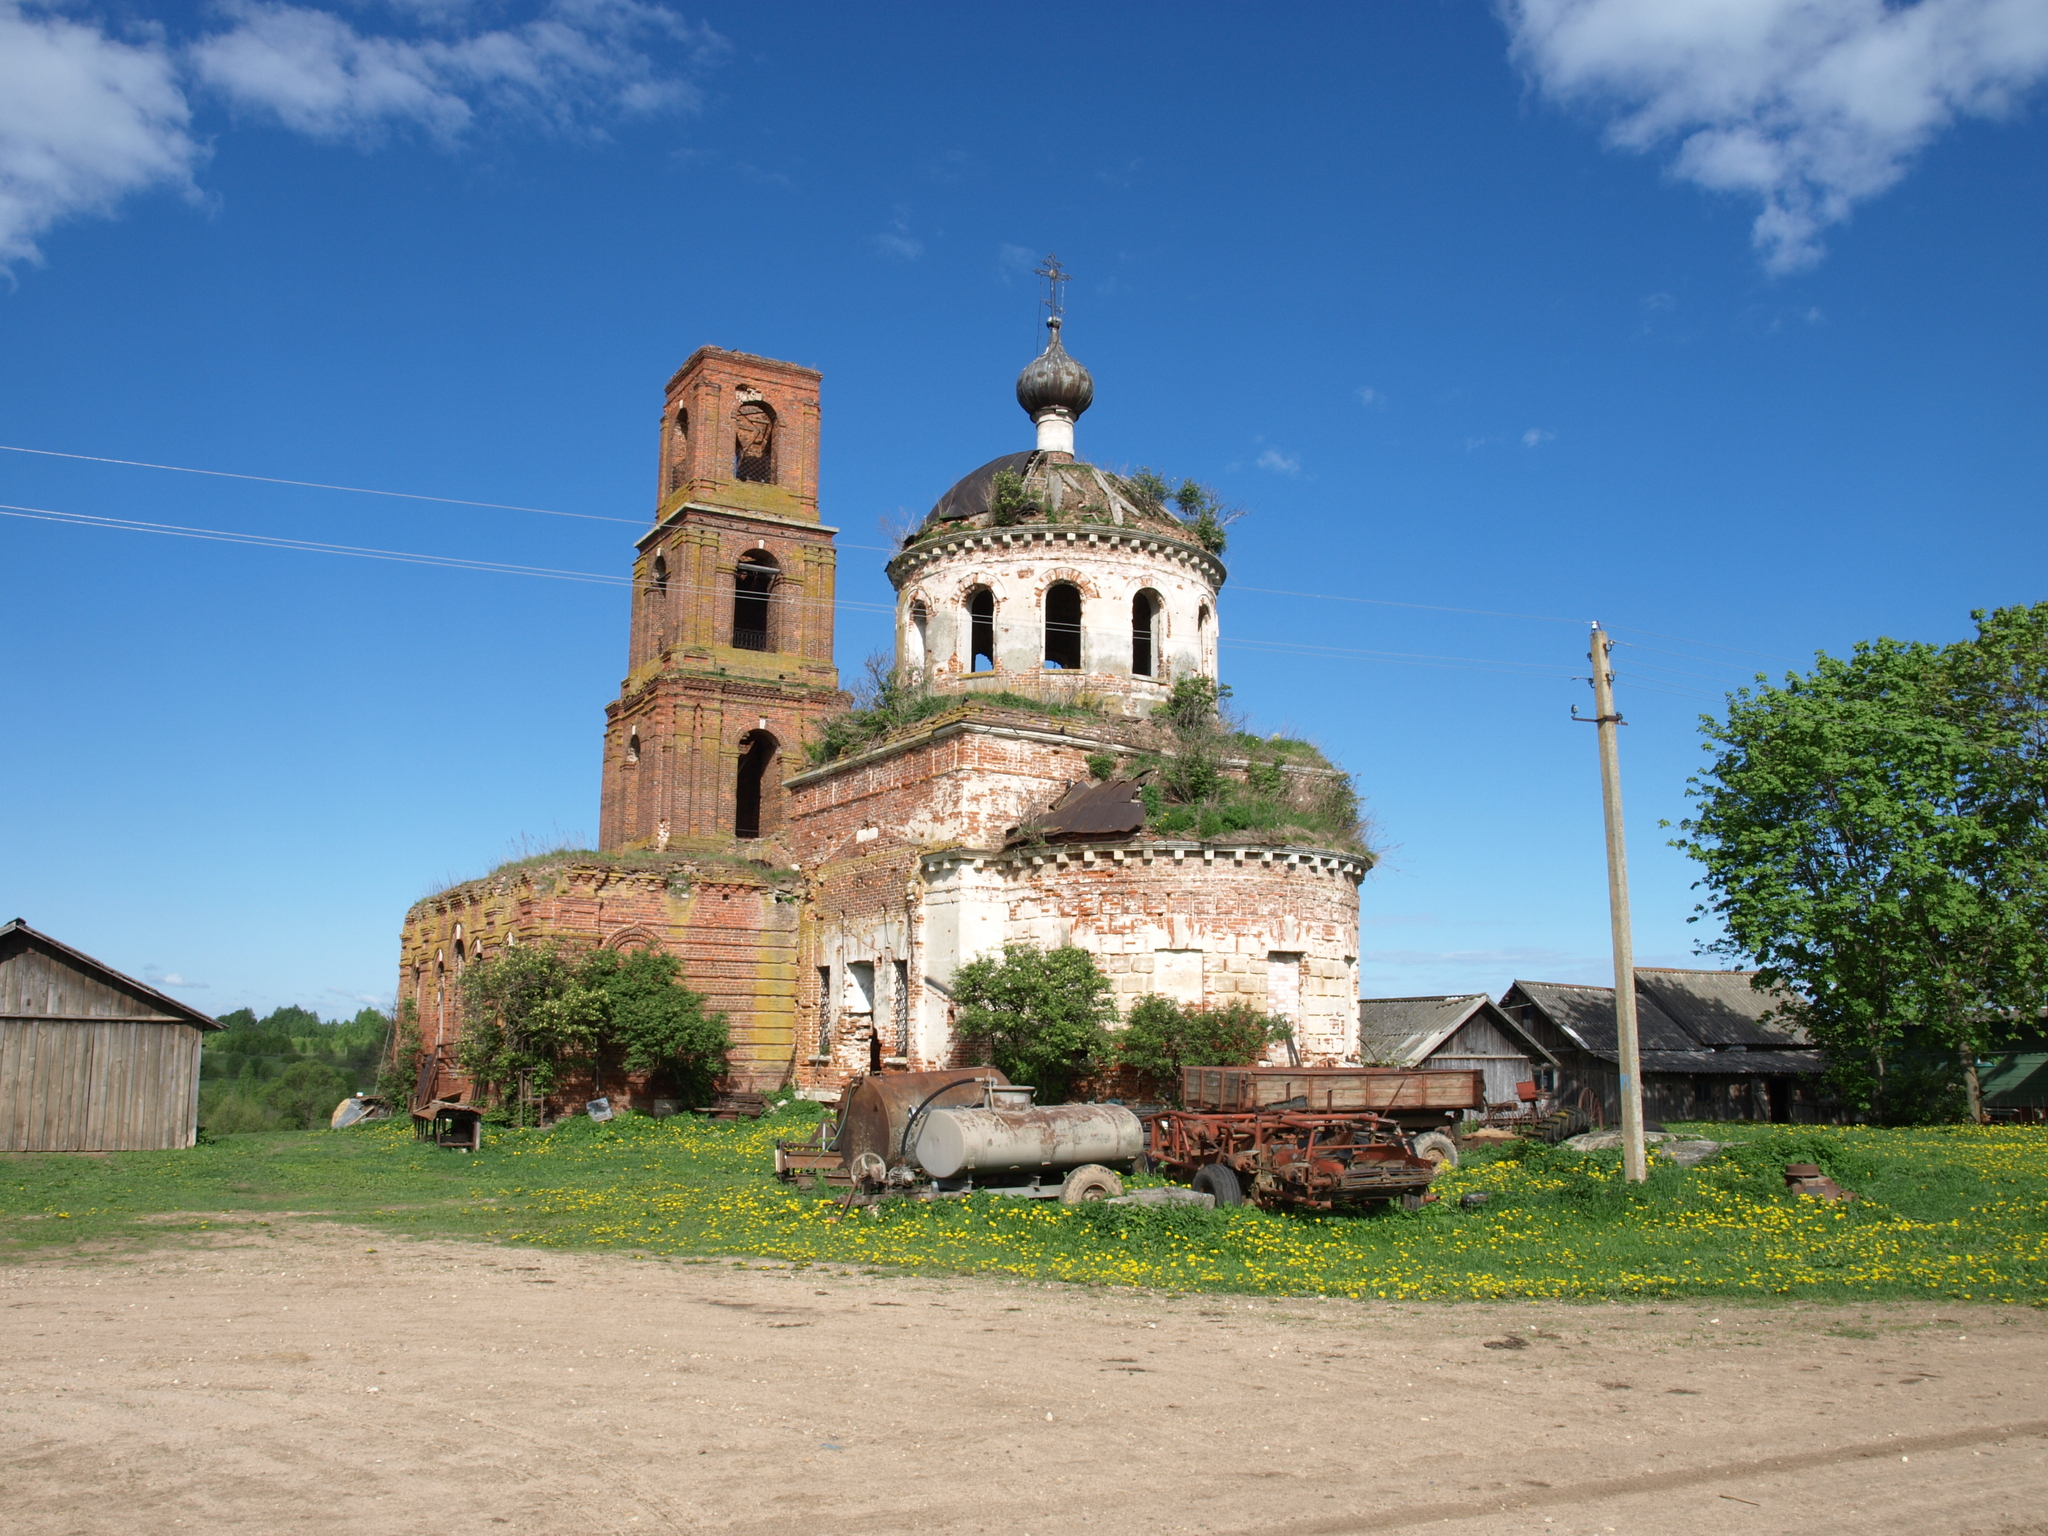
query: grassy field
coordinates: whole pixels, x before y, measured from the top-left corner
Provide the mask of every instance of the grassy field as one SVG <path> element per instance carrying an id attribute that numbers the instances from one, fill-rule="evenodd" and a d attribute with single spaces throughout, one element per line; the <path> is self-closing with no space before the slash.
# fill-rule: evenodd
<path id="1" fill-rule="evenodd" d="M 497 1132 L 477 1156 L 434 1150 L 401 1126 L 239 1135 L 184 1152 L 0 1158 L 0 1258 L 176 1241 L 220 1225 L 282 1215 L 340 1220 L 404 1234 L 643 1253 L 747 1256 L 1173 1289 L 1437 1299 L 1664 1297 L 1942 1298 L 2048 1304 L 2048 1130 L 1967 1127 L 1906 1130 L 1745 1125 L 1696 1128 L 1730 1144 L 1718 1159 L 1690 1170 L 1663 1164 L 1643 1187 L 1622 1181 L 1618 1156 L 1512 1144 L 1438 1178 L 1441 1201 L 1420 1211 L 1326 1218 L 1180 1208 L 1084 1207 L 979 1196 L 968 1200 L 889 1203 L 878 1216 L 833 1222 L 831 1201 L 778 1185 L 768 1173 L 772 1139 L 806 1131 L 815 1113 L 801 1104 L 763 1123 L 716 1125 L 686 1119 L 573 1121 L 551 1132 Z M 1816 1161 L 1863 1199 L 1840 1207 L 1786 1196 L 1779 1173 L 1786 1161 Z M 1484 1190 L 1488 1203 L 1464 1209 L 1458 1196 Z"/>

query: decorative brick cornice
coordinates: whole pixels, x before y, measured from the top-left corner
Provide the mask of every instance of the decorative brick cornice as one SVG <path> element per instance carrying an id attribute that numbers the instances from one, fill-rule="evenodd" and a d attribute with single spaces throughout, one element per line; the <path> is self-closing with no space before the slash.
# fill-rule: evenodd
<path id="1" fill-rule="evenodd" d="M 671 509 L 660 513 L 655 526 L 636 541 L 636 549 L 643 551 L 658 538 L 675 531 L 687 521 L 704 522 L 724 521 L 738 528 L 759 524 L 768 524 L 787 531 L 792 536 L 808 536 L 821 541 L 837 534 L 838 528 L 813 521 L 786 517 L 778 514 L 726 507 L 717 507 L 694 501 L 684 501 Z"/>
<path id="2" fill-rule="evenodd" d="M 926 852 L 919 861 L 927 877 L 963 867 L 995 870 L 1008 874 L 1041 867 L 1145 867 L 1165 864 L 1191 873 L 1195 867 L 1258 867 L 1349 879 L 1355 885 L 1361 882 L 1374 862 L 1368 857 L 1337 850 L 1256 844 L 1210 844 L 1175 841 L 1110 844 L 1025 845 L 1001 850 L 977 850 L 957 847 Z"/>
<path id="3" fill-rule="evenodd" d="M 977 734 L 1090 751 L 1103 750 L 1126 752 L 1146 750 L 1129 723 L 1107 718 L 1075 723 L 1072 729 L 1024 726 L 991 717 L 992 710 L 965 699 L 959 707 L 965 714 L 948 711 L 859 753 L 798 773 L 783 781 L 791 789 L 822 782 L 834 776 L 864 768 L 922 746 L 962 734 Z M 1126 728 L 1121 735 L 1116 728 L 1121 722 Z"/>
<path id="4" fill-rule="evenodd" d="M 1150 530 L 1090 522 L 962 530 L 921 541 L 891 558 L 884 570 L 898 591 L 934 566 L 957 558 L 1025 556 L 1040 558 L 1061 553 L 1127 553 L 1148 556 L 1190 569 L 1216 591 L 1223 587 L 1228 572 L 1219 559 L 1198 545 Z"/>

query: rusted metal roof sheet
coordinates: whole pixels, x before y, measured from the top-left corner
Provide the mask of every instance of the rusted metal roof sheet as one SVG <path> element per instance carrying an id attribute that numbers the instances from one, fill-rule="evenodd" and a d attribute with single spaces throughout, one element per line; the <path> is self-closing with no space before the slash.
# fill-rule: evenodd
<path id="1" fill-rule="evenodd" d="M 1079 787 L 1062 798 L 1054 807 L 1028 824 L 1025 830 L 1048 842 L 1124 839 L 1134 835 L 1144 827 L 1146 813 L 1138 780 L 1114 779 L 1105 782 Z"/>

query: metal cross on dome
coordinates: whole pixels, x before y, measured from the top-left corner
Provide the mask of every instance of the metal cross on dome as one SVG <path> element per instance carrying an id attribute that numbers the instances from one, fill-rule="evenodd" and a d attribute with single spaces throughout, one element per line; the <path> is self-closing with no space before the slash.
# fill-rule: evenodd
<path id="1" fill-rule="evenodd" d="M 1063 315 L 1063 291 L 1070 275 L 1061 265 L 1055 253 L 1048 253 L 1047 257 L 1033 272 L 1046 283 L 1046 296 L 1042 301 L 1050 319 L 1061 319 Z"/>

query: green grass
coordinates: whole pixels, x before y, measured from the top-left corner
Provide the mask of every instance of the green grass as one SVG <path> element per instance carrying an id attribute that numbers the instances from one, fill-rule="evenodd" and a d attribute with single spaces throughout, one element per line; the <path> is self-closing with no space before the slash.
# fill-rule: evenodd
<path id="1" fill-rule="evenodd" d="M 2048 1304 L 2048 1132 L 2021 1128 L 1699 1127 L 1732 1143 L 1719 1159 L 1691 1170 L 1660 1164 L 1644 1187 L 1622 1181 L 1617 1157 L 1513 1144 L 1438 1178 L 1443 1200 L 1419 1212 L 1327 1217 L 1100 1206 L 1078 1209 L 997 1198 L 887 1205 L 879 1216 L 834 1222 L 831 1200 L 778 1185 L 767 1172 L 773 1138 L 801 1133 L 813 1111 L 800 1104 L 756 1125 L 624 1118 L 605 1128 L 580 1119 L 551 1132 L 499 1131 L 474 1158 L 414 1142 L 407 1127 L 236 1136 L 182 1153 L 0 1158 L 0 1256 L 178 1241 L 231 1222 L 293 1216 L 345 1221 L 397 1233 L 639 1253 L 749 1256 L 1188 1290 L 1450 1299 L 1710 1296 L 1850 1300 L 1915 1297 Z M 1848 1207 L 1787 1196 L 1779 1171 L 1786 1161 L 1816 1161 L 1865 1198 Z M 1489 1202 L 1468 1210 L 1456 1197 L 1485 1190 Z"/>

